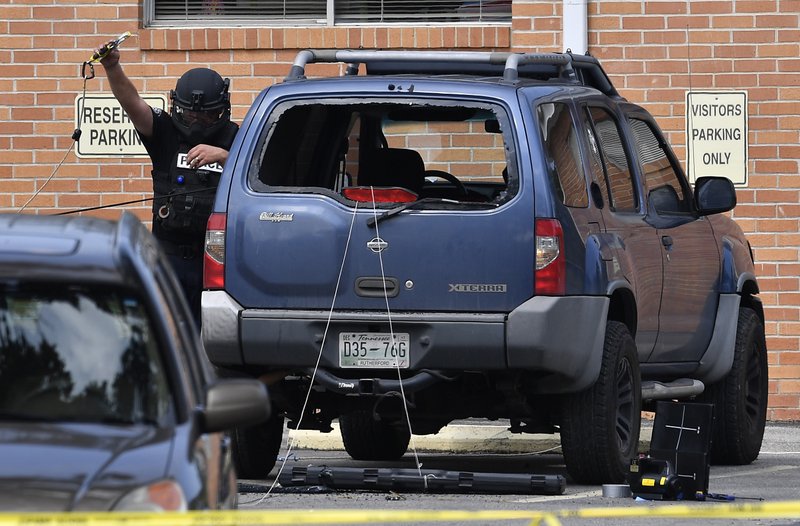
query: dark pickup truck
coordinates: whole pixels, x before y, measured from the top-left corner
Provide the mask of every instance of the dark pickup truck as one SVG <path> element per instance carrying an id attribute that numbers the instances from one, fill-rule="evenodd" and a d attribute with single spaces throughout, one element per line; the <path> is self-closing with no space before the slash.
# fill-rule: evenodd
<path id="1" fill-rule="evenodd" d="M 259 377 L 268 382 L 275 408 L 269 423 L 237 430 L 235 448 L 240 474 L 264 477 L 274 465 L 284 418 L 291 428 L 329 430 L 337 418 L 345 447 L 353 459 L 390 460 L 406 453 L 411 434 L 433 434 L 457 418 L 508 419 L 514 432 L 559 432 L 568 473 L 576 483 L 622 482 L 638 446 L 641 413 L 659 399 L 698 400 L 715 404 L 714 462 L 749 463 L 759 454 L 767 408 L 768 376 L 763 313 L 751 250 L 740 228 L 726 214 L 737 202 L 730 180 L 709 176 L 690 184 L 659 126 L 645 109 L 621 97 L 595 58 L 568 54 L 382 51 L 370 50 L 306 50 L 299 53 L 285 81 L 262 91 L 247 114 L 225 167 L 207 233 L 202 319 L 204 344 L 211 361 L 227 374 Z M 305 70 L 318 63 L 339 64 L 341 76 L 307 79 Z"/>

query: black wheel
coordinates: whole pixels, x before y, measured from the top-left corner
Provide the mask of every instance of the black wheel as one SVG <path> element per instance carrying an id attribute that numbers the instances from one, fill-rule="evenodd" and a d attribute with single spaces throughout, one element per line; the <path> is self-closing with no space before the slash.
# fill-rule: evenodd
<path id="1" fill-rule="evenodd" d="M 407 450 L 410 439 L 410 434 L 405 422 L 387 422 L 375 419 L 372 411 L 364 410 L 360 410 L 340 415 L 339 420 L 341 434 L 346 451 L 354 460 L 395 460 L 401 458 Z"/>
<path id="2" fill-rule="evenodd" d="M 768 393 L 768 369 L 764 327 L 756 312 L 749 308 L 743 307 L 739 312 L 736 340 L 732 367 L 727 376 L 720 381 L 707 387 L 701 399 L 714 405 L 714 426 L 711 445 L 711 461 L 716 464 L 745 465 L 756 459 L 760 451 L 766 420 Z"/>
<path id="3" fill-rule="evenodd" d="M 262 479 L 266 478 L 274 466 L 281 446 L 284 427 L 284 417 L 274 412 L 272 416 L 266 421 L 251 427 L 237 427 L 232 431 L 231 436 L 233 447 L 233 457 L 238 477 L 245 479 Z"/>
<path id="4" fill-rule="evenodd" d="M 568 473 L 575 482 L 582 484 L 623 483 L 629 471 L 631 459 L 637 454 L 641 419 L 641 381 L 635 343 L 626 326 L 620 322 L 610 321 L 607 326 L 600 374 L 595 384 L 586 390 L 567 397 L 562 405 L 561 430 L 561 443 Z"/>

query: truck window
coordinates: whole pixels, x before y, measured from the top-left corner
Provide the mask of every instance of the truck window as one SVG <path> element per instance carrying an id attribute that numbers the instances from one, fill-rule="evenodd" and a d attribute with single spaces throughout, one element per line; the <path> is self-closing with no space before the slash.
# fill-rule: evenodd
<path id="1" fill-rule="evenodd" d="M 538 112 L 540 127 L 548 169 L 549 179 L 556 194 L 564 205 L 571 207 L 588 207 L 588 198 L 586 181 L 577 140 L 576 130 L 568 106 L 562 103 L 548 103 L 538 106 Z"/>
<path id="2" fill-rule="evenodd" d="M 691 204 L 685 197 L 690 194 L 682 185 L 678 175 L 678 170 L 672 163 L 664 148 L 664 139 L 659 140 L 657 133 L 647 122 L 639 119 L 630 119 L 631 128 L 636 141 L 639 161 L 648 193 L 648 200 L 658 214 L 683 214 L 691 212 Z"/>
<path id="3" fill-rule="evenodd" d="M 173 413 L 173 402 L 161 347 L 143 299 L 136 291 L 94 284 L 66 286 L 62 283 L 0 283 L 0 412 L 7 418 L 38 419 L 83 422 L 112 422 L 136 424 L 165 425 Z"/>
<path id="4" fill-rule="evenodd" d="M 250 170 L 249 182 L 255 191 L 320 193 L 341 199 L 341 190 L 349 186 L 402 187 L 422 197 L 438 197 L 462 201 L 497 203 L 510 199 L 518 186 L 514 159 L 508 157 L 506 145 L 512 141 L 508 116 L 493 105 L 456 103 L 421 99 L 367 101 L 347 99 L 333 99 L 313 102 L 285 102 L 275 109 L 262 136 Z"/>
<path id="5" fill-rule="evenodd" d="M 596 156 L 597 165 L 602 168 L 602 174 L 606 188 L 604 197 L 609 199 L 609 205 L 612 210 L 618 212 L 634 212 L 638 210 L 638 200 L 636 196 L 636 191 L 630 171 L 628 156 L 624 146 L 616 119 L 604 108 L 590 106 L 586 108 L 588 124 L 585 128 L 590 148 Z"/>

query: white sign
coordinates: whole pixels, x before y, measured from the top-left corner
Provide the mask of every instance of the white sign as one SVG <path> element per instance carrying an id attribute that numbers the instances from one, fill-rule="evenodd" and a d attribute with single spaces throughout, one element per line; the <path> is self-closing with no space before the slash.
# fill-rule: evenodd
<path id="1" fill-rule="evenodd" d="M 686 128 L 687 162 L 689 178 L 692 183 L 701 176 L 723 176 L 728 178 L 737 186 L 746 186 L 747 182 L 748 118 L 747 91 L 692 91 L 686 93 Z"/>
<path id="2" fill-rule="evenodd" d="M 77 143 L 76 155 L 81 158 L 94 157 L 147 156 L 146 151 L 128 116 L 112 94 L 76 96 L 75 105 L 76 124 L 81 128 L 81 135 Z M 167 98 L 163 95 L 141 95 L 149 105 L 167 111 Z"/>

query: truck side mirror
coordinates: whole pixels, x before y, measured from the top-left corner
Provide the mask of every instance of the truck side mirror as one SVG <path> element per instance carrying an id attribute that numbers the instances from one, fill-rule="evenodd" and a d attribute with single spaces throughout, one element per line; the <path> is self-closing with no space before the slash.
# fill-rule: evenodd
<path id="1" fill-rule="evenodd" d="M 695 183 L 694 195 L 695 201 L 698 211 L 701 216 L 710 215 L 725 212 L 733 209 L 737 205 L 735 188 L 731 180 L 724 177 L 708 176 L 698 178 Z"/>

